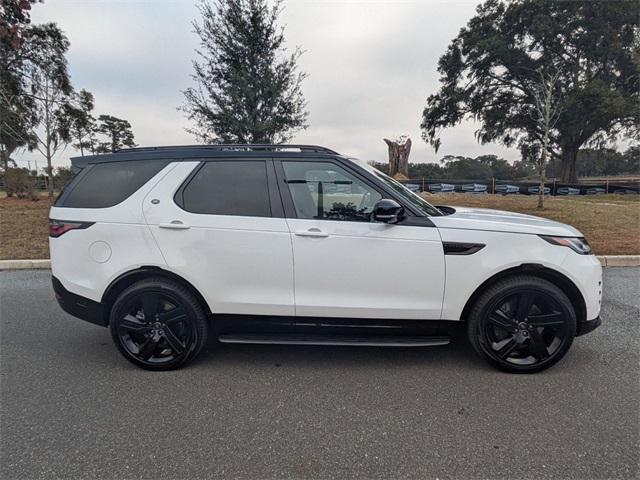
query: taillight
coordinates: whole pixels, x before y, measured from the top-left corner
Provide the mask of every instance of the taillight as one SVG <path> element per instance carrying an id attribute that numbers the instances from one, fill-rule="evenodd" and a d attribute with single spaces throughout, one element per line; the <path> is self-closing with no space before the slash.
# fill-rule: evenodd
<path id="1" fill-rule="evenodd" d="M 85 229 L 89 227 L 95 223 L 93 222 L 75 222 L 59 220 L 50 219 L 49 230 L 49 236 L 54 238 L 59 237 L 68 231 L 80 229 Z"/>

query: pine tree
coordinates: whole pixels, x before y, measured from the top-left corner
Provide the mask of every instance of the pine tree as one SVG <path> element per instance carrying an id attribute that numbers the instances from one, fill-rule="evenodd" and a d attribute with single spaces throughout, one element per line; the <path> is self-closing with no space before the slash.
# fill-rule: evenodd
<path id="1" fill-rule="evenodd" d="M 288 141 L 296 131 L 306 128 L 308 114 L 300 85 L 307 74 L 298 71 L 297 62 L 302 52 L 299 47 L 289 54 L 284 47 L 284 29 L 278 25 L 278 18 L 281 11 L 281 0 L 270 6 L 266 0 L 201 0 L 199 7 L 202 17 L 201 23 L 194 22 L 195 31 L 200 38 L 199 60 L 195 61 L 193 79 L 196 85 L 184 91 L 186 102 L 182 109 L 195 124 L 195 128 L 187 129 L 201 141 L 209 143 L 280 143 Z"/>
<path id="2" fill-rule="evenodd" d="M 96 127 L 95 123 L 95 119 L 91 113 L 94 107 L 94 95 L 83 88 L 81 91 L 73 95 L 70 102 L 66 106 L 66 115 L 69 123 L 68 127 L 73 143 L 73 147 L 79 150 L 83 157 L 87 152 L 94 153 L 96 148 L 95 131 Z"/>
<path id="3" fill-rule="evenodd" d="M 106 137 L 106 141 L 98 141 L 95 149 L 96 153 L 113 153 L 125 147 L 135 147 L 134 136 L 131 125 L 127 120 L 122 119 L 109 115 L 99 115 L 98 122 L 95 127 L 94 133 L 102 135 Z"/>

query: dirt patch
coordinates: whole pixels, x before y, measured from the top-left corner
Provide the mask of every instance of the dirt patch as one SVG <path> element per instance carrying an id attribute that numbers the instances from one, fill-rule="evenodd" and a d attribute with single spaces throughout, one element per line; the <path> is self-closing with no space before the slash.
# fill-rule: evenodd
<path id="1" fill-rule="evenodd" d="M 51 203 L 47 197 L 43 197 L 39 201 L 21 200 L 6 197 L 0 199 L 0 259 L 34 259 L 49 258 L 48 239 L 48 216 Z"/>

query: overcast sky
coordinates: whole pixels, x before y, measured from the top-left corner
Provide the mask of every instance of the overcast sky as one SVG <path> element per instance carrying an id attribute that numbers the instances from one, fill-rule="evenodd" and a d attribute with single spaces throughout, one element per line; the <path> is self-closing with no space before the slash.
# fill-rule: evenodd
<path id="1" fill-rule="evenodd" d="M 412 162 L 436 161 L 446 154 L 476 156 L 485 153 L 495 153 L 511 160 L 519 158 L 518 151 L 495 144 L 478 145 L 474 137 L 475 125 L 469 123 L 447 130 L 442 137 L 443 145 L 437 154 L 420 137 L 421 114 L 426 98 L 438 88 L 437 60 L 462 26 L 473 16 L 478 1 L 407 1 L 285 0 L 282 18 L 288 47 L 301 46 L 305 51 L 299 67 L 310 75 L 302 84 L 310 115 L 308 129 L 299 133 L 293 141 L 323 145 L 366 160 L 386 161 L 387 153 L 382 138 L 407 134 L 413 139 Z M 55 21 L 64 30 L 71 43 L 68 58 L 74 88 L 91 90 L 96 100 L 95 115 L 110 114 L 131 121 L 138 145 L 195 144 L 194 138 L 184 130 L 189 124 L 176 108 L 183 103 L 182 90 L 191 84 L 190 74 L 198 40 L 190 23 L 199 16 L 193 0 L 46 0 L 32 8 L 33 23 Z M 37 158 L 40 168 L 45 161 L 35 153 L 23 153 L 18 159 L 20 167 Z M 75 153 L 70 146 L 55 159 L 55 165 L 65 165 Z"/>

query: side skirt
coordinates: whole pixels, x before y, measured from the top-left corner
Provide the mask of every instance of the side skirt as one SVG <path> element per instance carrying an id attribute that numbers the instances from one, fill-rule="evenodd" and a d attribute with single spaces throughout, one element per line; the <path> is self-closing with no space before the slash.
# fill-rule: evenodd
<path id="1" fill-rule="evenodd" d="M 451 336 L 455 335 L 463 329 L 463 323 L 459 321 L 423 320 L 340 319 L 336 318 L 250 316 L 235 315 L 213 315 L 214 332 L 221 343 L 288 344 L 403 347 L 412 346 L 437 346 L 449 344 Z"/>

